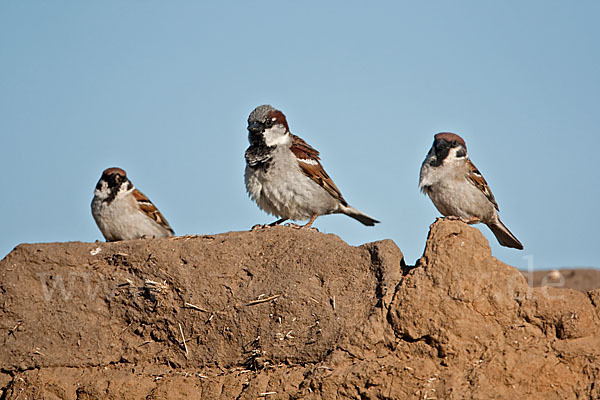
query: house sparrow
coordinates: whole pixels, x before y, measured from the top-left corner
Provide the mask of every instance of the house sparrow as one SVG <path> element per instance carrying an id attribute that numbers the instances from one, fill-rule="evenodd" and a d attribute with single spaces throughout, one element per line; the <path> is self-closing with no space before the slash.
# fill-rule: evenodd
<path id="1" fill-rule="evenodd" d="M 430 197 L 435 206 L 441 214 L 447 217 L 456 217 L 469 224 L 482 222 L 488 226 L 494 234 L 499 242 L 503 246 L 519 249 L 523 249 L 523 246 L 501 221 L 498 215 L 499 207 L 485 179 L 468 157 L 466 144 L 460 136 L 452 133 L 437 133 L 434 142 L 421 167 L 419 186 L 422 191 Z"/>
<path id="2" fill-rule="evenodd" d="M 91 204 L 92 214 L 100 230 L 107 241 L 113 241 L 137 239 L 144 237 L 150 237 L 161 238 L 173 236 L 174 232 L 158 209 L 153 204 L 143 193 L 136 189 L 126 175 L 125 170 L 118 168 L 108 168 L 103 173 L 96 186 L 93 199 Z"/>
<path id="3" fill-rule="evenodd" d="M 319 215 L 343 213 L 368 226 L 372 226 L 379 222 L 347 204 L 340 191 L 322 167 L 319 157 L 319 152 L 308 145 L 305 141 L 291 133 L 284 114 L 270 105 L 261 105 L 252 111 L 248 119 L 248 126 L 250 147 L 245 152 L 246 165 L 245 174 L 245 183 L 248 194 L 262 210 L 281 219 L 270 225 L 277 225 L 288 219 L 297 220 L 310 220 L 302 228 L 309 228 Z"/>

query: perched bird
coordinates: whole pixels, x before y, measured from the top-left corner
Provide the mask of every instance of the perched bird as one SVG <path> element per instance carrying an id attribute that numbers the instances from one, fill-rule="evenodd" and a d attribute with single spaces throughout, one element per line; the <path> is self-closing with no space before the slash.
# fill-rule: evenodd
<path id="1" fill-rule="evenodd" d="M 290 132 L 285 114 L 269 105 L 261 105 L 252 111 L 248 119 L 248 126 L 250 147 L 246 150 L 245 186 L 249 195 L 263 211 L 280 218 L 270 225 L 276 225 L 288 220 L 310 220 L 302 228 L 309 228 L 319 215 L 343 213 L 368 226 L 372 226 L 379 222 L 347 204 L 341 193 L 321 165 L 318 152 L 301 139 Z"/>
<path id="2" fill-rule="evenodd" d="M 486 224 L 494 234 L 499 242 L 503 246 L 519 249 L 523 249 L 523 245 L 518 240 L 501 221 L 498 215 L 499 207 L 485 179 L 468 157 L 465 141 L 457 134 L 444 132 L 436 134 L 433 144 L 421 167 L 419 187 L 424 193 L 428 195 L 439 212 L 446 217 L 456 217 L 469 224 L 480 223 Z"/>
<path id="3" fill-rule="evenodd" d="M 114 241 L 136 239 L 147 237 L 161 238 L 173 236 L 174 232 L 158 209 L 153 204 L 143 193 L 136 189 L 127 176 L 125 170 L 118 168 L 108 168 L 103 173 L 96 186 L 93 199 L 91 204 L 92 214 L 99 228 L 107 241 Z"/>

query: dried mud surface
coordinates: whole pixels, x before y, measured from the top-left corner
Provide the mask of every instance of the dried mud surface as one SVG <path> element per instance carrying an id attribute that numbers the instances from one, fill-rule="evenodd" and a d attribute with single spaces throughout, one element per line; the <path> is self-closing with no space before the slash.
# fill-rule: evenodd
<path id="1" fill-rule="evenodd" d="M 531 288 L 519 271 L 493 258 L 488 243 L 478 230 L 456 221 L 439 221 L 432 225 L 423 256 L 414 267 L 405 265 L 401 251 L 390 239 L 353 248 L 334 235 L 283 227 L 208 236 L 102 243 L 21 244 L 0 263 L 0 399 L 341 399 L 464 399 L 516 398 L 563 399 L 600 398 L 600 290 L 580 291 L 548 287 Z"/>

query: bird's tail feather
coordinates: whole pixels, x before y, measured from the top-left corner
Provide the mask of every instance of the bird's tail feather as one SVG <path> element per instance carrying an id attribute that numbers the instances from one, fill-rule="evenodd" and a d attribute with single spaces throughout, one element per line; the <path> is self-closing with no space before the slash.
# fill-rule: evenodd
<path id="1" fill-rule="evenodd" d="M 515 248 L 521 250 L 523 249 L 523 245 L 521 243 L 510 231 L 502 222 L 498 217 L 497 219 L 497 223 L 488 225 L 491 230 L 501 245 L 506 247 Z"/>
<path id="2" fill-rule="evenodd" d="M 360 211 L 352 207 L 348 206 L 343 206 L 340 212 L 353 218 L 367 226 L 373 226 L 381 221 L 376 220 Z"/>

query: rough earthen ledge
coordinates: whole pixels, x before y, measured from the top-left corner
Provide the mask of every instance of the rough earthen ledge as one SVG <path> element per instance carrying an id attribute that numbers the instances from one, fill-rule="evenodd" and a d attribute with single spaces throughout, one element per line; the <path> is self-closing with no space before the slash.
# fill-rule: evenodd
<path id="1" fill-rule="evenodd" d="M 477 229 L 455 221 L 437 221 L 431 228 L 423 256 L 413 267 L 406 266 L 400 249 L 389 239 L 353 248 L 334 235 L 279 227 L 251 232 L 233 232 L 220 235 L 106 243 L 21 244 L 0 263 L 0 399 L 257 399 L 407 399 L 520 398 L 563 399 L 600 398 L 600 289 L 585 293 L 567 289 L 529 288 L 519 271 L 493 258 L 487 241 Z"/>

